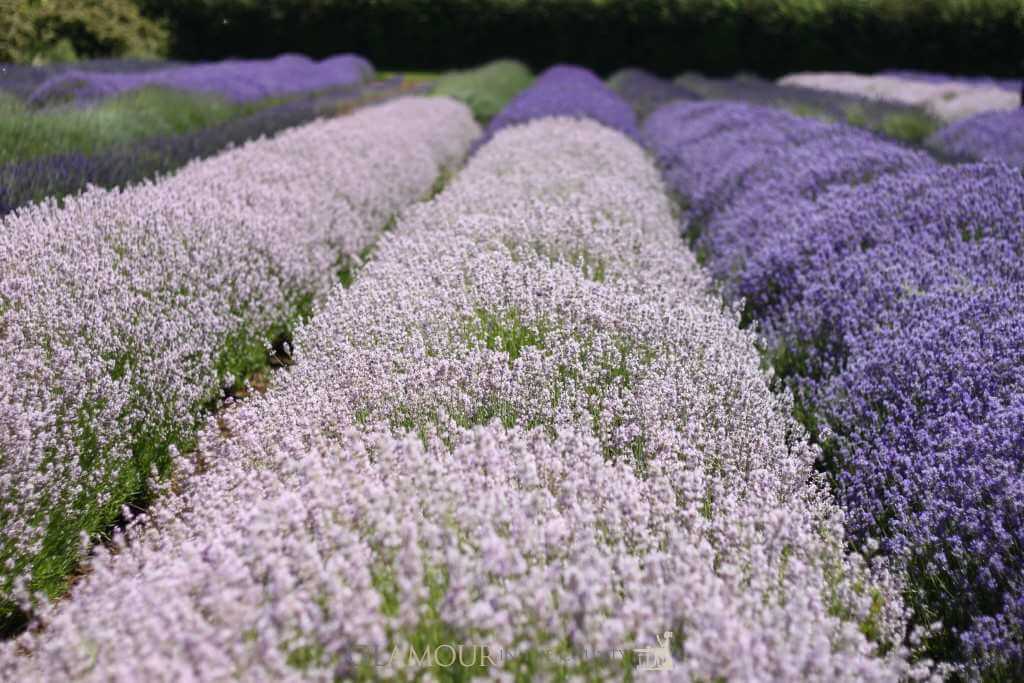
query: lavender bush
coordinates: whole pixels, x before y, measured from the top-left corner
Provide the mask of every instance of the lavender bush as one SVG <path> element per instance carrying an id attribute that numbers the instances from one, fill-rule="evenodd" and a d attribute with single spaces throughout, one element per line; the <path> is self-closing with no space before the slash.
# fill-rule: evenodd
<path id="1" fill-rule="evenodd" d="M 360 84 L 373 76 L 374 70 L 368 61 L 356 55 L 337 55 L 318 62 L 301 55 L 286 54 L 267 60 L 229 60 L 214 63 L 177 66 L 166 69 L 121 73 L 69 70 L 49 78 L 33 91 L 30 101 L 36 104 L 66 100 L 89 101 L 148 86 L 153 86 L 218 95 L 237 102 L 246 102 L 294 93 L 313 91 L 335 86 Z"/>
<path id="2" fill-rule="evenodd" d="M 1014 679 L 1024 671 L 1022 604 L 1022 491 L 1020 416 L 1024 398 L 1021 284 L 1024 280 L 1024 182 L 1019 171 L 1000 164 L 942 168 L 907 150 L 837 128 L 823 136 L 821 124 L 793 120 L 778 125 L 725 104 L 691 119 L 685 105 L 671 105 L 655 113 L 645 128 L 646 138 L 666 164 L 666 176 L 683 194 L 708 187 L 710 177 L 734 191 L 708 195 L 695 217 L 704 227 L 701 243 L 728 293 L 745 300 L 748 312 L 760 322 L 776 365 L 797 392 L 799 411 L 826 447 L 823 463 L 848 514 L 850 539 L 864 549 L 881 540 L 881 549 L 908 573 L 906 594 L 919 625 L 937 621 L 943 628 L 928 639 L 930 652 L 961 664 L 964 675 Z M 800 124 L 818 132 L 802 139 L 792 133 Z M 713 159 L 719 164 L 712 173 L 702 166 Z M 748 125 L 736 125 L 743 112 L 749 116 Z"/>
<path id="3" fill-rule="evenodd" d="M 69 600 L 42 613 L 45 633 L 29 633 L 0 650 L 0 673 L 17 678 L 135 679 L 148 676 L 363 680 L 480 674 L 492 677 L 622 679 L 632 664 L 612 652 L 638 647 L 669 631 L 670 679 L 889 680 L 927 676 L 928 667 L 908 665 L 898 583 L 843 550 L 842 518 L 811 471 L 815 454 L 790 416 L 786 397 L 771 392 L 750 333 L 740 329 L 676 235 L 675 220 L 656 169 L 636 144 L 595 122 L 550 118 L 499 132 L 437 198 L 407 210 L 350 289 L 336 287 L 316 316 L 296 334 L 295 364 L 266 394 L 238 406 L 210 425 L 195 456 L 176 459 L 181 495 L 168 495 L 109 552 L 99 551 Z M 410 654 L 457 643 L 487 647 L 497 662 L 423 671 Z"/>
<path id="4" fill-rule="evenodd" d="M 498 131 L 506 127 L 527 122 L 536 118 L 548 116 L 566 116 L 590 118 L 635 138 L 638 134 L 636 116 L 630 106 L 614 93 L 592 72 L 581 67 L 566 65 L 555 65 L 538 76 L 533 85 L 515 97 L 487 126 L 483 141 L 489 140 Z"/>
<path id="5" fill-rule="evenodd" d="M 351 116 L 312 123 L 184 167 L 172 176 L 119 191 L 91 189 L 59 206 L 51 201 L 9 214 L 0 227 L 0 336 L 7 351 L 0 360 L 0 468 L 2 596 L 16 598 L 20 582 L 56 594 L 79 558 L 79 533 L 98 531 L 146 487 L 153 467 L 167 472 L 174 448 L 190 445 L 204 405 L 265 361 L 268 338 L 335 284 L 338 264 L 363 252 L 399 208 L 430 192 L 441 171 L 460 159 L 479 130 L 465 106 L 446 99 L 407 98 L 361 111 Z"/>
<path id="6" fill-rule="evenodd" d="M 982 113 L 952 124 L 940 130 L 928 139 L 928 145 L 942 155 L 957 160 L 984 160 L 1001 161 L 1019 167 L 1024 167 L 1024 109 L 1016 109 L 1011 111 Z"/>

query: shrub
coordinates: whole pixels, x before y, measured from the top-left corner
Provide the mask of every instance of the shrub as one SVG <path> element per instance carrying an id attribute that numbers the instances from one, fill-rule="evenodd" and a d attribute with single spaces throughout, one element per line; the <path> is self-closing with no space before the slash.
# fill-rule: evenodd
<path id="1" fill-rule="evenodd" d="M 0 4 L 0 61 L 25 62 L 67 61 L 80 57 L 120 56 L 150 58 L 161 56 L 166 52 L 169 35 L 162 23 L 143 16 L 134 0 L 3 0 Z"/>

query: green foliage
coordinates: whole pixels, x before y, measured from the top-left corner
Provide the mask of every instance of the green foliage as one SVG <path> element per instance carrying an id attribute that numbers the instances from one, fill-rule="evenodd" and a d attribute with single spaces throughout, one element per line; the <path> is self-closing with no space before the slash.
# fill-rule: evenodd
<path id="1" fill-rule="evenodd" d="M 795 102 L 789 104 L 783 103 L 781 107 L 798 116 L 817 119 L 827 123 L 834 123 L 834 121 L 828 113 L 809 105 Z"/>
<path id="2" fill-rule="evenodd" d="M 483 122 L 489 121 L 517 94 L 531 84 L 533 77 L 529 69 L 521 62 L 507 59 L 492 62 L 471 70 L 450 72 L 442 75 L 438 80 L 434 88 L 434 94 L 449 96 L 464 102 L 471 108 L 476 118 Z"/>
<path id="3" fill-rule="evenodd" d="M 161 56 L 166 52 L 169 34 L 162 24 L 143 16 L 134 0 L 0 0 L 0 61 L 40 63 L 54 61 L 72 61 L 77 58 L 112 56 L 150 58 Z"/>
<path id="4" fill-rule="evenodd" d="M 921 144 L 942 125 L 936 120 L 922 112 L 918 114 L 913 113 L 897 114 L 891 114 L 883 119 L 880 132 L 892 138 L 915 144 Z"/>
<path id="5" fill-rule="evenodd" d="M 518 359 L 524 348 L 534 346 L 543 347 L 545 332 L 548 323 L 541 321 L 532 325 L 523 321 L 518 311 L 514 308 L 497 314 L 483 309 L 476 310 L 476 320 L 471 324 L 469 334 L 485 346 L 488 350 L 506 353 L 510 366 Z"/>
<path id="6" fill-rule="evenodd" d="M 254 105 L 237 105 L 213 96 L 193 94 L 155 88 L 145 88 L 120 95 L 87 109 L 69 107 L 34 112 L 15 97 L 0 95 L 0 163 L 7 163 L 52 154 L 71 152 L 93 153 L 114 146 L 153 136 L 180 134 L 220 123 L 230 118 L 252 112 Z"/>

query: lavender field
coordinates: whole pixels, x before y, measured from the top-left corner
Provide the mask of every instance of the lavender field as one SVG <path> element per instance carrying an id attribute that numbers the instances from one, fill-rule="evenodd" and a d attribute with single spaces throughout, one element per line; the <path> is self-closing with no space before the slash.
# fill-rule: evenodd
<path id="1" fill-rule="evenodd" d="M 559 64 L 536 74 L 512 59 L 462 71 L 421 74 L 378 72 L 365 58 L 348 54 L 317 61 L 299 55 L 195 64 L 106 60 L 73 68 L 15 66 L 0 71 L 0 96 L 16 117 L 0 123 L 0 146 L 27 140 L 0 170 L 0 681 L 345 680 L 1024 681 L 1024 123 L 1019 83 L 909 71 L 793 73 L 777 80 L 680 74 L 675 80 L 627 67 L 605 79 L 581 66 Z"/>

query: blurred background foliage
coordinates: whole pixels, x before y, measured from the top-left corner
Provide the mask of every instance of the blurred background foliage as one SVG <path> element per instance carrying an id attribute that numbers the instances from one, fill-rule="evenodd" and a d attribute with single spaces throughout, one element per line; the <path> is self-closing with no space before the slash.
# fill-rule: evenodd
<path id="1" fill-rule="evenodd" d="M 694 69 L 710 74 L 726 74 L 744 70 L 770 77 L 807 69 L 848 69 L 860 71 L 900 68 L 1015 76 L 1024 58 L 1024 2 L 1020 0 L 139 0 L 148 15 L 165 19 L 172 30 L 172 55 L 187 59 L 207 59 L 228 56 L 265 56 L 295 50 L 319 57 L 342 50 L 360 52 L 380 68 L 440 70 L 470 66 L 506 56 L 518 57 L 536 71 L 556 62 L 580 63 L 606 75 L 623 66 L 641 66 L 666 76 Z"/>
<path id="2" fill-rule="evenodd" d="M 138 3 L 133 0 L 0 0 L 0 62 L 35 63 L 64 62 L 88 58 L 114 56 L 141 58 L 161 57 L 166 54 L 169 42 L 169 32 L 162 21 L 143 15 Z"/>
<path id="3" fill-rule="evenodd" d="M 747 71 L 770 77 L 801 70 L 912 68 L 943 72 L 1017 76 L 1024 58 L 1024 2 L 1020 0 L 0 0 L 0 60 L 26 62 L 102 56 L 169 56 L 189 60 L 268 56 L 291 51 L 320 57 L 346 50 L 361 53 L 382 69 L 438 70 L 465 67 L 512 54 L 536 71 L 556 62 L 575 62 L 607 74 L 624 65 L 641 66 L 665 76 L 695 69 L 711 75 Z"/>

